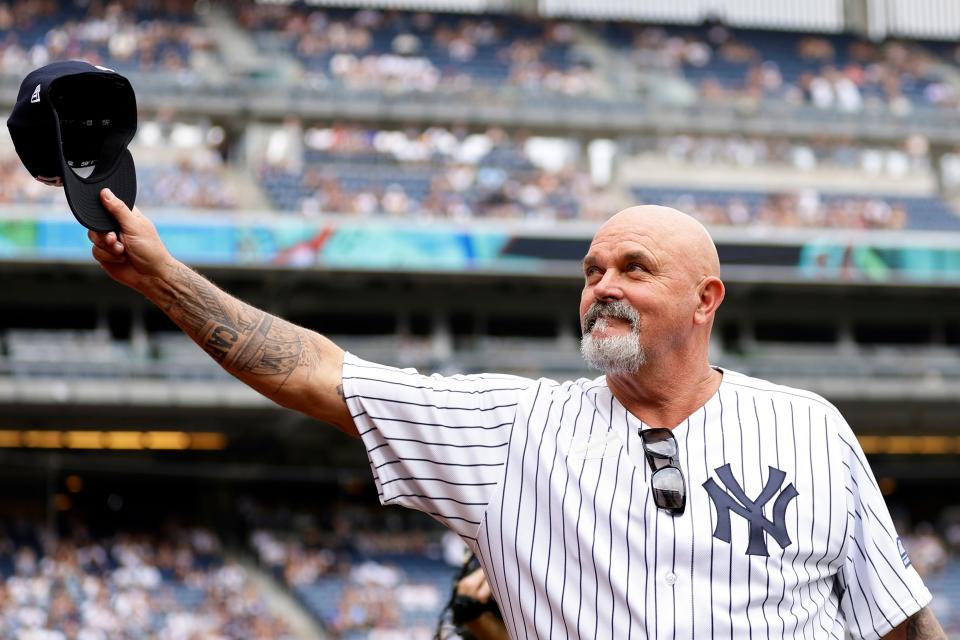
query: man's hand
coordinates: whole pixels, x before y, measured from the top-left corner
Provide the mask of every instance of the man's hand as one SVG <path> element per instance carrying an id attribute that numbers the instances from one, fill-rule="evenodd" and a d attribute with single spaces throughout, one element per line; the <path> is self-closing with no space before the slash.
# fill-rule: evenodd
<path id="1" fill-rule="evenodd" d="M 92 255 L 113 279 L 142 293 L 146 292 L 156 278 L 162 277 L 165 272 L 173 268 L 176 263 L 162 242 L 153 223 L 135 207 L 132 211 L 108 189 L 103 189 L 100 194 L 103 205 L 114 216 L 121 228 L 120 235 L 114 232 L 100 233 L 88 230 L 88 237 L 93 244 Z"/>
<path id="2" fill-rule="evenodd" d="M 457 583 L 456 590 L 458 595 L 466 596 L 483 603 L 488 603 L 492 595 L 492 591 L 482 568 L 478 568 L 463 578 Z"/>

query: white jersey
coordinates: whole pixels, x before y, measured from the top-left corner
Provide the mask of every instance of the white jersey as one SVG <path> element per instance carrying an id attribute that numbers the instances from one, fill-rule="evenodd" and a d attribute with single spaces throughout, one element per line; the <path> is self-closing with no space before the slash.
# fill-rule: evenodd
<path id="1" fill-rule="evenodd" d="M 430 376 L 369 363 L 347 354 L 342 380 L 347 402 L 366 448 L 382 502 L 423 510 L 460 535 L 481 560 L 512 638 L 731 638 L 845 638 L 879 638 L 932 599 L 902 548 L 871 470 L 852 431 L 834 407 L 819 396 L 728 371 L 714 396 L 674 430 L 687 489 L 686 511 L 676 518 L 654 506 L 638 431 L 646 426 L 619 403 L 602 378 L 562 383 L 498 375 Z"/>

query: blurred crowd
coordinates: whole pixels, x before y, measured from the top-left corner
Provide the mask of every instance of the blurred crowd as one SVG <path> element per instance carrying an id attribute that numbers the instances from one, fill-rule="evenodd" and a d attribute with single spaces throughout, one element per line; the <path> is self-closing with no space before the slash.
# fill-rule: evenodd
<path id="1" fill-rule="evenodd" d="M 393 216 L 436 217 L 457 220 L 476 218 L 561 220 L 568 219 L 604 219 L 616 208 L 612 195 L 594 186 L 586 168 L 580 166 L 577 154 L 565 149 L 563 141 L 537 154 L 537 142 L 522 134 L 509 134 L 497 127 L 479 133 L 440 127 L 394 131 L 384 131 L 337 125 L 331 129 L 309 130 L 304 137 L 306 166 L 299 171 L 287 165 L 289 158 L 267 159 L 261 167 L 261 179 L 279 209 L 296 209 L 307 215 L 326 212 L 336 212 L 365 215 L 384 214 Z"/>
<path id="2" fill-rule="evenodd" d="M 893 511 L 898 529 L 902 534 L 901 538 L 912 562 L 922 577 L 936 574 L 945 568 L 952 559 L 960 558 L 960 507 L 946 506 L 934 521 L 920 521 L 910 526 L 903 517 L 898 518 L 899 513 L 897 509 Z"/>
<path id="3" fill-rule="evenodd" d="M 844 36 L 781 34 L 731 29 L 719 24 L 690 28 L 608 23 L 532 21 L 496 16 L 468 17 L 406 12 L 334 11 L 298 6 L 259 3 L 246 6 L 241 12 L 240 23 L 268 43 L 280 38 L 315 78 L 337 81 L 351 88 L 396 91 L 462 90 L 495 84 L 499 90 L 518 88 L 535 92 L 598 97 L 612 82 L 608 62 L 622 54 L 640 70 L 669 71 L 691 83 L 702 101 L 736 101 L 742 105 L 765 100 L 858 114 L 881 106 L 903 116 L 918 104 L 945 107 L 958 106 L 958 91 L 943 67 L 960 61 L 960 46 L 893 41 L 880 43 Z"/>
<path id="4" fill-rule="evenodd" d="M 251 527 L 250 545 L 261 565 L 286 584 L 328 631 L 344 637 L 397 638 L 411 639 L 428 638 L 448 597 L 455 567 L 443 563 L 440 558 L 451 558 L 454 565 L 463 560 L 463 543 L 420 514 L 356 503 L 342 502 L 326 506 L 321 516 L 281 511 L 249 502 L 241 510 Z"/>
<path id="5" fill-rule="evenodd" d="M 433 92 L 477 89 L 597 98 L 617 96 L 632 90 L 622 80 L 624 70 L 656 78 L 665 72 L 686 85 L 697 103 L 730 102 L 746 107 L 762 102 L 806 106 L 852 114 L 882 109 L 904 116 L 918 105 L 955 109 L 960 103 L 954 68 L 960 59 L 960 45 L 898 41 L 873 42 L 849 36 L 785 33 L 732 29 L 718 23 L 687 27 L 607 22 L 570 22 L 512 16 L 318 8 L 306 3 L 247 2 L 236 7 L 237 22 L 267 59 L 280 56 L 303 69 L 292 81 L 309 86 L 384 92 Z M 59 3 L 52 0 L 17 0 L 0 5 L 0 72 L 22 73 L 52 60 L 81 57 L 125 71 L 164 72 L 194 82 L 194 56 L 200 52 L 218 60 L 218 44 L 199 18 L 192 0 L 100 0 Z M 658 100 L 671 98 L 665 84 L 656 81 L 645 84 Z"/>
<path id="6" fill-rule="evenodd" d="M 99 538 L 80 528 L 70 535 L 57 535 L 27 522 L 18 521 L 0 530 L 0 637 L 21 640 L 135 640 L 154 638 L 161 640 L 213 638 L 291 638 L 285 623 L 270 612 L 263 598 L 240 565 L 223 557 L 217 535 L 203 529 L 171 529 L 165 536 L 125 533 Z"/>
<path id="7" fill-rule="evenodd" d="M 844 36 L 781 34 L 734 30 L 719 24 L 693 30 L 637 25 L 628 28 L 633 54 L 638 62 L 652 62 L 682 74 L 696 84 L 701 98 L 708 102 L 735 99 L 744 104 L 766 100 L 795 104 L 808 104 L 820 109 L 854 113 L 885 107 L 899 115 L 906 115 L 917 104 L 941 107 L 957 107 L 958 92 L 941 66 L 955 65 L 960 58 L 960 47 L 912 42 L 890 41 L 876 43 Z"/>
<path id="8" fill-rule="evenodd" d="M 772 137 L 670 135 L 651 137 L 630 137 L 621 142 L 621 151 L 626 155 L 645 155 L 677 164 L 720 165 L 748 168 L 785 167 L 805 171 L 821 168 L 841 168 L 857 170 L 872 176 L 880 175 L 900 177 L 930 170 L 929 140 L 919 135 L 911 136 L 899 145 L 871 145 L 852 140 L 817 138 L 801 140 Z"/>
<path id="9" fill-rule="evenodd" d="M 245 29 L 265 37 L 261 42 L 273 42 L 278 38 L 285 42 L 286 51 L 302 62 L 310 82 L 314 85 L 332 81 L 356 90 L 433 92 L 439 90 L 462 90 L 480 86 L 584 96 L 596 90 L 600 77 L 584 59 L 580 59 L 570 50 L 576 39 L 576 31 L 570 24 L 494 16 L 472 17 L 429 13 L 387 12 L 373 10 L 347 11 L 324 10 L 296 5 L 255 3 L 246 5 L 239 14 L 239 22 Z"/>
<path id="10" fill-rule="evenodd" d="M 914 567 L 923 578 L 937 573 L 945 568 L 952 549 L 954 554 L 960 553 L 960 539 L 953 539 L 953 545 L 939 534 L 930 523 L 921 522 L 911 529 L 907 529 L 905 533 L 901 538 L 904 546 Z M 957 538 L 957 530 L 952 530 L 947 533 Z"/>
<path id="11" fill-rule="evenodd" d="M 214 154 L 198 152 L 194 154 L 181 156 L 175 163 L 157 166 L 138 167 L 139 178 L 138 187 L 138 204 L 149 205 L 160 207 L 177 207 L 219 209 L 232 209 L 237 207 L 237 198 L 234 190 L 224 176 L 222 161 Z"/>
<path id="12" fill-rule="evenodd" d="M 16 0 L 0 4 L 0 71 L 19 74 L 56 60 L 83 58 L 92 63 L 110 66 L 122 71 L 163 72 L 181 76 L 190 74 L 190 58 L 195 51 L 212 49 L 213 44 L 205 30 L 196 22 L 193 0 L 118 0 L 63 3 L 52 0 Z"/>
<path id="13" fill-rule="evenodd" d="M 155 120 L 148 120 L 140 123 L 137 134 L 130 147 L 135 159 L 138 176 L 137 204 L 142 206 L 220 209 L 232 209 L 238 207 L 238 196 L 230 179 L 219 145 L 223 144 L 222 131 L 217 127 L 207 127 L 179 122 L 168 123 Z M 50 205 L 66 210 L 68 206 L 63 189 L 46 185 L 32 178 L 20 161 L 11 144 L 0 145 L 0 203 Z"/>
<path id="14" fill-rule="evenodd" d="M 367 216 L 382 215 L 413 218 L 545 220 L 602 220 L 618 209 L 638 200 L 677 207 L 712 225 L 871 229 L 903 229 L 910 221 L 907 205 L 894 199 L 858 195 L 830 196 L 811 188 L 742 197 L 733 193 L 636 188 L 629 200 L 613 188 L 596 186 L 576 144 L 567 139 L 539 139 L 494 128 L 476 134 L 463 129 L 436 127 L 387 131 L 351 126 L 283 133 L 303 139 L 305 165 L 300 168 L 290 165 L 290 154 L 265 159 L 260 168 L 261 181 L 277 208 L 312 215 L 333 212 Z M 647 148 L 662 162 L 751 166 L 777 161 L 792 163 L 795 169 L 845 165 L 871 175 L 903 176 L 924 169 L 929 157 L 921 140 L 903 149 L 862 149 L 853 144 L 805 143 L 727 138 L 670 137 L 629 141 L 624 146 L 625 160 Z"/>
<path id="15" fill-rule="evenodd" d="M 884 229 L 889 230 L 903 229 L 908 223 L 908 211 L 902 203 L 881 198 L 848 196 L 838 197 L 828 197 L 812 189 L 804 189 L 797 191 L 767 194 L 757 199 L 713 194 L 704 196 L 686 194 L 671 198 L 655 198 L 650 203 L 671 206 L 688 213 L 707 225 L 798 228 Z"/>
<path id="16" fill-rule="evenodd" d="M 332 541 L 327 545 L 318 545 L 292 534 L 260 529 L 253 532 L 250 542 L 261 564 L 282 580 L 326 629 L 337 634 L 353 631 L 369 631 L 406 633 L 400 637 L 411 638 L 422 636 L 429 626 L 426 622 L 437 618 L 447 595 L 435 582 L 424 581 L 422 575 L 410 575 L 391 560 L 399 556 L 405 556 L 414 563 L 428 554 L 414 544 L 406 552 L 389 554 L 390 559 L 383 558 L 384 552 L 373 552 L 368 556 L 347 553 L 343 548 L 343 541 Z M 391 538 L 402 541 L 409 538 L 419 538 L 419 533 L 400 532 L 391 533 Z M 452 571 L 441 573 L 440 581 L 447 580 Z M 419 612 L 419 618 L 410 616 Z"/>
<path id="17" fill-rule="evenodd" d="M 624 206 L 642 202 L 668 205 L 690 213 L 708 225 L 902 230 L 917 221 L 914 198 L 849 194 L 839 196 L 811 188 L 749 192 L 738 190 L 732 178 L 729 189 L 715 191 L 633 185 L 629 194 L 622 191 L 627 180 L 643 178 L 642 164 L 632 168 L 631 159 L 654 160 L 660 168 L 673 164 L 678 171 L 701 166 L 753 168 L 783 166 L 793 170 L 844 168 L 870 176 L 898 178 L 930 175 L 928 144 L 920 137 L 906 141 L 901 147 L 871 148 L 850 142 L 720 137 L 671 136 L 623 139 L 614 164 L 623 166 L 617 183 L 598 185 L 584 149 L 570 138 L 542 138 L 496 128 L 473 132 L 461 127 L 432 127 L 383 130 L 338 124 L 325 128 L 277 127 L 252 169 L 258 183 L 245 188 L 261 192 L 275 210 L 310 216 L 332 213 L 369 217 L 454 220 L 601 221 Z M 145 122 L 132 147 L 138 162 L 138 204 L 145 208 L 178 207 L 228 210 L 252 206 L 241 198 L 222 151 L 206 139 L 220 140 L 218 130 L 182 125 L 195 133 L 156 138 L 156 122 Z M 67 208 L 62 189 L 47 186 L 31 178 L 10 148 L 0 154 L 0 203 L 25 203 Z M 950 216 L 944 204 L 932 197 L 923 200 L 935 216 Z"/>
<path id="18" fill-rule="evenodd" d="M 0 204 L 54 204 L 66 210 L 67 204 L 63 189 L 49 186 L 38 181 L 31 176 L 23 166 L 20 160 L 12 150 L 0 157 Z"/>
<path id="19" fill-rule="evenodd" d="M 138 164 L 138 191 L 137 202 L 138 206 L 231 209 L 237 207 L 237 198 L 230 184 L 225 178 L 221 162 L 214 156 L 199 153 L 191 155 L 183 155 L 169 164 Z M 14 154 L 0 156 L 0 203 L 51 205 L 66 211 L 68 207 L 63 189 L 46 185 L 32 178 Z"/>

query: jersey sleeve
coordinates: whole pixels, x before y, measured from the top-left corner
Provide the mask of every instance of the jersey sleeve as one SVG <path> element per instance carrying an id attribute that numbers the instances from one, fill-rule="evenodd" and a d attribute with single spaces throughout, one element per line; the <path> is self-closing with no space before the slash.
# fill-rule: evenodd
<path id="1" fill-rule="evenodd" d="M 846 430 L 840 434 L 846 455 L 844 464 L 850 469 L 847 479 L 849 542 L 845 559 L 838 576 L 839 586 L 842 590 L 841 607 L 846 619 L 848 630 L 853 638 L 873 639 L 881 638 L 909 617 L 927 605 L 932 597 L 908 557 L 894 526 L 884 499 L 861 447 L 850 429 L 844 424 Z"/>
<path id="2" fill-rule="evenodd" d="M 520 397 L 535 381 L 521 377 L 487 374 L 458 376 L 422 375 L 411 369 L 400 369 L 367 362 L 349 353 L 345 355 L 342 379 L 344 396 L 365 447 L 382 504 L 396 504 L 425 512 L 461 535 L 474 536 L 493 492 L 503 478 L 509 442 Z"/>

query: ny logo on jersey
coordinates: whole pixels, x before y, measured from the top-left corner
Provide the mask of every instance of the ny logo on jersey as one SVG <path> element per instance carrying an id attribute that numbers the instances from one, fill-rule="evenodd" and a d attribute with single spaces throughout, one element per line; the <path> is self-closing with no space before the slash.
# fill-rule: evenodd
<path id="1" fill-rule="evenodd" d="M 768 520 L 763 513 L 763 508 L 781 488 L 786 475 L 783 471 L 770 466 L 768 479 L 759 496 L 754 501 L 748 498 L 743 488 L 732 475 L 729 463 L 714 471 L 728 491 L 724 491 L 711 477 L 702 485 L 715 504 L 718 519 L 713 536 L 730 544 L 731 538 L 730 511 L 732 511 L 749 522 L 749 543 L 746 551 L 747 555 L 768 556 L 765 534 L 769 534 L 782 549 L 792 543 L 786 527 L 786 511 L 790 502 L 799 495 L 793 484 L 787 485 L 776 499 L 773 509 L 773 520 Z"/>

